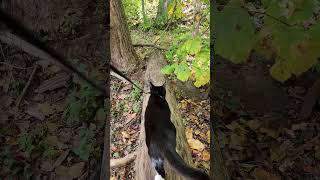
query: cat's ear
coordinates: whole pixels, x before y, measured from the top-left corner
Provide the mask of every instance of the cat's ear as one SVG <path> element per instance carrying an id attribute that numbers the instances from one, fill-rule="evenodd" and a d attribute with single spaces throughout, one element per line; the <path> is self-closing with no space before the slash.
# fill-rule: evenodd
<path id="1" fill-rule="evenodd" d="M 152 83 L 150 80 L 150 83 L 151 87 L 155 87 Z"/>

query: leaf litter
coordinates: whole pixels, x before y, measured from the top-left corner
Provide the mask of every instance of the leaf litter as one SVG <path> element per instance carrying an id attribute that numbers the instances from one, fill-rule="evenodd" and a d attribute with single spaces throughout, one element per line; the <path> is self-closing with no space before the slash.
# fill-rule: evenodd
<path id="1" fill-rule="evenodd" d="M 0 179 L 18 178 L 23 179 L 86 179 L 96 171 L 98 162 L 101 161 L 101 144 L 103 144 L 104 121 L 105 115 L 104 111 L 98 110 L 99 117 L 95 117 L 96 111 L 95 109 L 86 105 L 86 103 L 99 104 L 95 108 L 99 106 L 103 107 L 103 104 L 96 100 L 96 95 L 93 90 L 83 84 L 72 81 L 67 81 L 72 74 L 60 70 L 56 68 L 57 72 L 46 71 L 47 66 L 37 71 L 25 95 L 24 95 L 19 108 L 15 108 L 15 102 L 21 93 L 24 86 L 32 72 L 26 67 L 32 66 L 32 62 L 37 62 L 38 59 L 7 45 L 0 44 L 6 53 L 7 57 L 5 60 L 10 60 L 18 55 L 21 57 L 15 66 L 22 66 L 27 69 L 16 69 L 0 64 L 0 144 Z M 68 106 L 80 100 L 84 101 L 80 102 L 82 109 L 88 114 L 82 114 L 76 123 L 68 123 L 68 118 L 70 114 L 63 116 Z M 73 99 L 72 93 L 78 96 Z M 82 59 L 80 63 L 89 61 Z M 89 71 L 92 72 L 94 68 L 91 67 Z M 72 115 L 79 116 L 77 112 Z"/>
<path id="2" fill-rule="evenodd" d="M 220 140 L 224 135 L 226 138 L 224 144 L 220 147 L 231 177 L 231 179 L 255 179 L 259 180 L 304 179 L 319 179 L 320 165 L 319 156 L 320 141 L 319 136 L 320 128 L 318 116 L 320 110 L 315 110 L 314 115 L 307 121 L 302 122 L 294 121 L 290 124 L 285 121 L 280 119 L 276 126 L 272 125 L 272 119 L 258 116 L 249 117 L 238 114 L 232 116 L 228 116 L 230 110 L 223 105 L 223 99 L 215 98 L 212 103 L 214 111 L 214 115 L 219 117 L 223 120 L 220 126 L 215 128 L 222 133 L 218 135 Z M 229 121 L 230 118 L 234 120 Z"/>

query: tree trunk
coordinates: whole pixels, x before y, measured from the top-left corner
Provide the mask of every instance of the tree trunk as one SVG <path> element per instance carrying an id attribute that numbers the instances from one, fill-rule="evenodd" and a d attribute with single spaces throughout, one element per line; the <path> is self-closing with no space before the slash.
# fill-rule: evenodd
<path id="1" fill-rule="evenodd" d="M 159 0 L 158 10 L 157 11 L 157 15 L 156 19 L 159 20 L 163 19 L 161 18 L 166 18 L 167 14 L 167 9 L 170 2 L 170 0 Z"/>
<path id="2" fill-rule="evenodd" d="M 131 72 L 135 67 L 137 63 L 138 58 L 133 48 L 131 39 L 123 7 L 122 2 L 119 0 L 110 0 L 110 29 L 111 27 L 110 36 L 111 59 L 111 63 L 117 68 L 122 71 L 129 72 Z"/>
<path id="3" fill-rule="evenodd" d="M 75 59 L 89 58 L 100 59 L 107 61 L 109 60 L 105 58 L 107 49 L 106 48 L 106 27 L 104 15 L 105 13 L 104 1 L 100 0 L 93 2 L 89 0 L 74 0 L 71 6 L 69 2 L 62 0 L 53 1 L 49 0 L 11 0 L 9 1 L 0 1 L 0 7 L 7 13 L 11 15 L 31 31 L 41 37 L 40 31 L 45 32 L 50 40 L 46 42 L 50 47 L 55 49 L 65 57 Z M 78 23 L 69 23 L 67 29 L 64 25 L 67 20 L 72 18 L 76 19 Z M 68 11 L 63 8 L 64 7 L 68 7 Z M 70 12 L 76 13 L 70 15 Z M 77 29 L 75 33 L 71 32 Z M 94 10 L 97 10 L 97 14 Z M 62 33 L 61 29 L 64 29 Z"/>
<path id="4" fill-rule="evenodd" d="M 143 18 L 143 22 L 146 23 L 147 19 L 145 9 L 145 4 L 144 0 L 141 0 L 142 5 L 141 3 L 142 7 L 142 12 Z"/>
<path id="5" fill-rule="evenodd" d="M 140 143 L 135 164 L 136 178 L 138 180 L 149 180 L 153 179 L 156 174 L 155 170 L 152 166 L 148 153 L 148 149 L 146 145 L 145 138 L 145 129 L 144 125 L 145 121 L 144 116 L 145 111 L 148 101 L 150 95 L 148 94 L 144 96 L 141 120 L 140 138 L 139 139 Z M 192 160 L 191 157 L 191 153 L 187 143 L 185 132 L 185 127 L 178 109 L 177 108 L 177 103 L 172 90 L 172 85 L 166 82 L 166 91 L 167 89 L 166 99 L 169 105 L 171 112 L 171 120 L 174 124 L 176 128 L 177 134 L 177 145 L 176 149 L 177 151 L 185 161 L 187 164 L 191 164 Z M 160 71 L 161 67 L 165 66 L 166 62 L 163 56 L 160 51 L 156 51 L 149 59 L 145 76 L 145 91 L 148 91 L 150 80 L 155 86 L 164 84 L 165 80 L 164 76 Z M 177 174 L 165 163 L 166 176 L 166 180 L 183 180 L 183 178 Z"/>

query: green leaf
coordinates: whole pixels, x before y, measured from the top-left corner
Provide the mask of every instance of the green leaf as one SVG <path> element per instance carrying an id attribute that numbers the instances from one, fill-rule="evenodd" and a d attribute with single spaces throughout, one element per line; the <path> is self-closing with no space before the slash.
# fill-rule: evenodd
<path id="1" fill-rule="evenodd" d="M 176 64 L 171 64 L 173 65 L 167 65 L 161 69 L 161 73 L 168 75 L 172 74 L 173 73 L 174 73 L 176 66 Z"/>
<path id="2" fill-rule="evenodd" d="M 195 78 L 196 76 L 196 82 L 195 80 L 194 84 L 196 87 L 200 87 L 208 83 L 209 83 L 210 79 L 210 70 L 204 70 L 204 71 L 196 73 Z"/>
<path id="3" fill-rule="evenodd" d="M 186 46 L 186 49 L 188 53 L 189 54 L 193 55 L 199 52 L 200 51 L 202 46 L 201 39 L 200 37 L 197 37 L 192 40 L 186 41 L 188 42 Z"/>
<path id="4" fill-rule="evenodd" d="M 93 144 L 92 144 L 94 136 L 94 132 L 92 130 L 88 129 L 82 129 L 80 132 L 80 139 L 79 146 L 73 149 L 73 152 L 80 157 L 81 160 L 87 161 L 89 158 L 90 154 L 93 150 Z"/>
<path id="5" fill-rule="evenodd" d="M 283 82 L 290 78 L 291 77 L 291 73 L 288 66 L 288 63 L 285 62 L 278 59 L 276 63 L 270 68 L 270 72 L 273 77 L 277 80 L 281 82 Z"/>
<path id="6" fill-rule="evenodd" d="M 198 65 L 200 67 L 208 68 L 210 64 L 210 54 L 209 50 L 204 50 L 200 52 L 195 56 L 195 61 Z"/>
<path id="7" fill-rule="evenodd" d="M 192 68 L 194 72 L 196 82 L 195 80 L 194 84 L 196 87 L 200 87 L 208 83 L 209 83 L 210 79 L 210 68 L 209 70 L 210 64 L 210 53 L 208 50 L 204 50 L 197 54 L 195 58 L 195 59 L 192 63 Z"/>
<path id="8" fill-rule="evenodd" d="M 318 58 L 320 54 L 317 48 L 319 48 L 319 35 L 316 35 L 317 30 L 318 31 L 316 26 L 308 32 L 297 26 L 289 26 L 282 23 L 278 21 L 270 20 L 266 20 L 265 25 L 261 32 L 268 32 L 267 34 L 271 36 L 271 45 L 278 57 L 275 64 L 270 70 L 271 75 L 276 79 L 282 82 L 290 78 L 292 74 L 299 75 L 306 71 L 310 68 L 316 63 Z"/>
<path id="9" fill-rule="evenodd" d="M 295 4 L 295 8 L 293 13 L 292 14 L 288 19 L 288 21 L 290 24 L 294 24 L 301 23 L 306 20 L 312 17 L 314 10 L 315 6 L 315 2 L 312 0 L 296 0 Z"/>
<path id="10" fill-rule="evenodd" d="M 19 146 L 20 149 L 26 153 L 27 157 L 30 157 L 31 154 L 35 147 L 34 148 L 32 137 L 30 135 L 26 134 L 23 134 L 18 137 L 17 142 Z"/>
<path id="11" fill-rule="evenodd" d="M 178 79 L 184 82 L 187 81 L 191 74 L 191 72 L 187 64 L 186 63 L 182 63 L 178 65 L 176 66 L 178 67 L 176 67 L 174 72 L 177 76 Z"/>
<path id="12" fill-rule="evenodd" d="M 215 52 L 221 56 L 235 63 L 240 63 L 246 61 L 254 45 L 255 41 L 254 27 L 250 19 L 249 15 L 245 9 L 241 7 L 241 0 L 231 0 L 224 9 L 220 12 L 215 9 L 213 16 L 213 27 L 216 34 L 215 48 Z"/>

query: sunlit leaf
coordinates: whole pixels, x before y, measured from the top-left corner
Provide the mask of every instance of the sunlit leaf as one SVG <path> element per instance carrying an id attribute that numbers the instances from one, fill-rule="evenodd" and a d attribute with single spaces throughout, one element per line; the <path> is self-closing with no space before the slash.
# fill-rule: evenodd
<path id="1" fill-rule="evenodd" d="M 187 81 L 191 74 L 191 72 L 187 64 L 186 63 L 182 63 L 178 65 L 177 65 L 174 72 L 179 80 L 183 81 Z"/>

